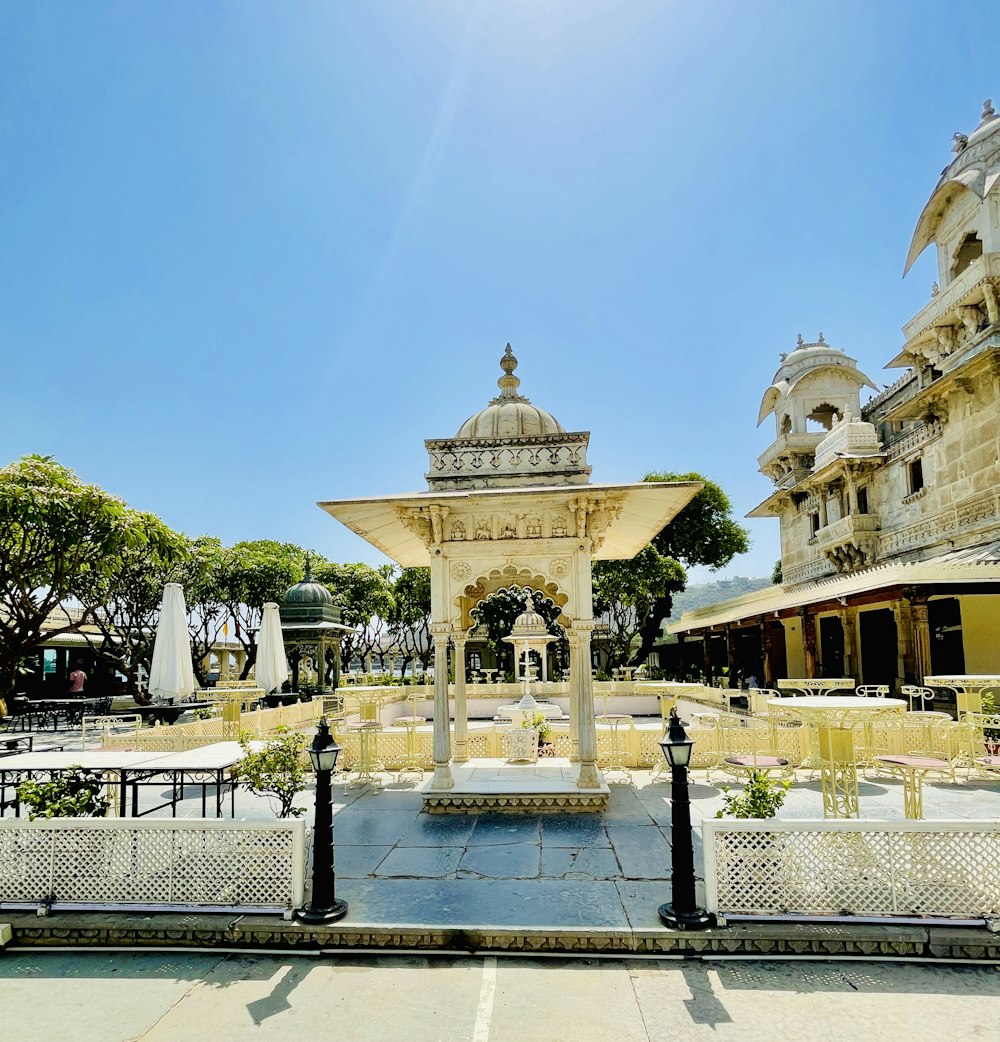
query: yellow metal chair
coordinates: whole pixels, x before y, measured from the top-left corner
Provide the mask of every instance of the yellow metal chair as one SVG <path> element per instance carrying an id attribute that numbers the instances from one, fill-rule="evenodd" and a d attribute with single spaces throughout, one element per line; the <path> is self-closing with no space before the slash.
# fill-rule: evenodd
<path id="1" fill-rule="evenodd" d="M 881 698 L 889 696 L 890 689 L 888 685 L 860 685 L 855 688 L 855 694 L 860 697 L 877 697 Z"/>
<path id="2" fill-rule="evenodd" d="M 719 768 L 734 777 L 745 778 L 752 772 L 761 772 L 769 775 L 776 773 L 783 777 L 790 777 L 793 773 L 789 760 L 775 752 L 775 738 L 768 722 L 752 721 L 745 727 L 741 718 L 732 714 L 723 714 L 719 719 L 720 759 Z"/>
<path id="3" fill-rule="evenodd" d="M 995 776 L 1000 774 L 1000 713 L 977 713 L 967 712 L 960 726 L 963 730 L 966 744 L 965 758 L 969 776 L 974 772 L 986 776 Z"/>
<path id="4" fill-rule="evenodd" d="M 951 782 L 955 782 L 955 768 L 961 757 L 960 727 L 945 714 L 923 713 L 907 713 L 898 723 L 902 752 L 876 756 L 874 761 L 879 770 L 899 777 L 903 781 L 904 813 L 908 819 L 923 819 L 922 789 L 925 777 L 936 776 Z"/>

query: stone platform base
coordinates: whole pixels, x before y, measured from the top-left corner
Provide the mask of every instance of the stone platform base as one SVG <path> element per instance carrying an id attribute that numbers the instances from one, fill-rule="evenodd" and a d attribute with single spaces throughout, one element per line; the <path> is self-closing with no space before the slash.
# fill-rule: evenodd
<path id="1" fill-rule="evenodd" d="M 422 793 L 423 809 L 430 814 L 496 812 L 512 814 L 565 813 L 599 813 L 606 809 L 611 791 L 603 780 L 598 788 L 580 789 L 577 784 L 579 765 L 564 759 L 552 758 L 533 764 L 505 763 L 497 760 L 479 759 L 451 766 L 454 782 L 450 790 L 433 790 L 426 787 Z"/>
<path id="2" fill-rule="evenodd" d="M 33 913 L 5 912 L 13 948 L 129 948 L 183 949 L 241 948 L 289 953 L 320 950 L 331 952 L 444 951 L 450 953 L 541 953 L 621 958 L 633 955 L 681 955 L 692 959 L 737 955 L 794 958 L 910 958 L 996 961 L 1000 956 L 1000 937 L 982 928 L 954 926 L 920 927 L 910 925 L 754 923 L 687 933 L 658 929 L 453 927 L 412 924 L 337 924 L 314 926 L 262 917 L 160 914 L 141 917 L 110 913 L 68 913 L 39 918 Z"/>

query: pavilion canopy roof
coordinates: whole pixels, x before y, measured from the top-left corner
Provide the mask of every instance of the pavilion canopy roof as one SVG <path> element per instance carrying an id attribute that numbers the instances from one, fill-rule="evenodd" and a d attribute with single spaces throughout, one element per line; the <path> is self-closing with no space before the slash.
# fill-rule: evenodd
<path id="1" fill-rule="evenodd" d="M 356 499 L 319 502 L 319 506 L 403 567 L 426 566 L 431 560 L 426 543 L 406 525 L 400 515 L 409 508 L 439 505 L 454 509 L 460 505 L 482 510 L 570 509 L 570 501 L 582 496 L 591 501 L 605 499 L 619 503 L 621 508 L 608 527 L 594 556 L 598 559 L 631 559 L 703 488 L 700 482 L 643 482 L 632 484 L 593 484 L 574 486 L 477 489 L 431 493 L 427 492 Z"/>

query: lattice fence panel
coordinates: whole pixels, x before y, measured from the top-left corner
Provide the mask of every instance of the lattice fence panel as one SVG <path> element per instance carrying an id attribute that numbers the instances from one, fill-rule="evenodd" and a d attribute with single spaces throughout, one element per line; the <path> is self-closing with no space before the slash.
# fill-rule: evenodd
<path id="1" fill-rule="evenodd" d="M 489 754 L 490 737 L 486 732 L 468 733 L 467 747 L 470 758 L 486 758 Z"/>
<path id="2" fill-rule="evenodd" d="M 705 822 L 706 880 L 712 910 L 735 916 L 775 915 L 782 914 L 837 917 L 934 917 L 968 919 L 1000 918 L 1000 832 L 994 823 L 962 823 L 957 828 L 929 822 L 887 823 L 788 823 L 735 828 L 732 822 Z"/>
<path id="3" fill-rule="evenodd" d="M 650 768 L 663 761 L 663 755 L 659 742 L 662 736 L 659 731 L 649 731 L 643 730 L 636 732 L 639 745 L 637 766 L 644 768 Z"/>
<path id="4" fill-rule="evenodd" d="M 277 910 L 300 904 L 304 863 L 304 822 L 290 822 L 250 824 L 213 821 L 147 822 L 107 819 L 88 819 L 77 821 L 0 822 L 0 903 L 51 903 L 90 907 L 115 906 L 195 908 L 209 906 L 235 910 Z"/>

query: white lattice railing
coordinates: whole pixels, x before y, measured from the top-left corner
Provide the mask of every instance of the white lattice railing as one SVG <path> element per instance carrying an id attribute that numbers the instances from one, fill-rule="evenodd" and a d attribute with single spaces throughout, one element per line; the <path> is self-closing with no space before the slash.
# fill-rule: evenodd
<path id="1" fill-rule="evenodd" d="M 720 819 L 702 823 L 707 908 L 714 913 L 732 917 L 852 918 L 994 920 L 1000 918 L 1000 821 L 752 821 Z"/>
<path id="2" fill-rule="evenodd" d="M 301 821 L 248 823 L 205 820 L 56 819 L 0 822 L 0 907 L 46 906 L 67 909 L 119 909 L 280 912 L 303 904 L 305 861 L 305 824 Z"/>

